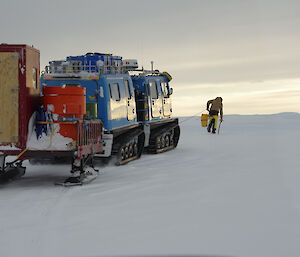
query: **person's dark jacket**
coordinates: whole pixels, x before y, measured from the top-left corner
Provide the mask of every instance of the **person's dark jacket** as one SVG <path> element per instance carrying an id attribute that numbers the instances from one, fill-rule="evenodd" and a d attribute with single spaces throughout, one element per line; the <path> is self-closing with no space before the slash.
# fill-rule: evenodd
<path id="1" fill-rule="evenodd" d="M 207 110 L 209 111 L 209 115 L 218 115 L 220 111 L 221 119 L 223 118 L 223 109 L 222 98 L 220 97 L 218 97 L 212 100 L 209 100 L 207 103 Z"/>

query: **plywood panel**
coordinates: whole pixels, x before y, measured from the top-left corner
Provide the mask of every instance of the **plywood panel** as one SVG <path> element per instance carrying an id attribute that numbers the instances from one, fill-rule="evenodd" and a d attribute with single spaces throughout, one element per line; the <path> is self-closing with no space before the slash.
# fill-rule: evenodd
<path id="1" fill-rule="evenodd" d="M 40 61 L 39 51 L 31 47 L 27 46 L 26 49 L 26 87 L 30 88 L 30 93 L 33 94 L 37 94 L 39 93 L 40 83 L 40 66 L 39 59 Z M 35 69 L 35 73 L 34 75 L 34 71 Z M 35 79 L 35 84 L 34 82 Z"/>
<path id="2" fill-rule="evenodd" d="M 0 55 L 0 143 L 14 143 L 18 142 L 18 96 L 19 85 L 18 70 L 18 53 L 12 52 L 1 52 Z"/>

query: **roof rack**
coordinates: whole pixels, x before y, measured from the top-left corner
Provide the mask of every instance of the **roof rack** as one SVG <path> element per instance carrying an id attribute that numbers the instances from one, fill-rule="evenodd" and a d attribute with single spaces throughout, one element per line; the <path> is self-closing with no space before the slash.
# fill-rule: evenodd
<path id="1" fill-rule="evenodd" d="M 54 75 L 58 77 L 61 76 L 70 76 L 79 75 L 98 74 L 96 75 L 103 74 L 122 74 L 126 73 L 126 69 L 121 65 L 115 66 L 117 65 L 110 64 L 112 65 L 105 65 L 102 63 L 98 63 L 94 66 L 90 61 L 88 64 L 84 64 L 83 65 L 81 61 L 73 60 L 67 61 L 63 60 L 59 60 L 57 61 L 53 61 L 49 62 L 49 65 L 45 67 L 45 73 L 48 74 Z"/>

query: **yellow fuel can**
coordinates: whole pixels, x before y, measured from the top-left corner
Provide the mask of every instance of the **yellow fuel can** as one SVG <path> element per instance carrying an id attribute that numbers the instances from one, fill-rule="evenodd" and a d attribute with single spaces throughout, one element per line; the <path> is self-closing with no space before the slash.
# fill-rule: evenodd
<path id="1" fill-rule="evenodd" d="M 202 127 L 207 127 L 208 119 L 208 114 L 202 114 L 201 117 L 201 121 Z"/>

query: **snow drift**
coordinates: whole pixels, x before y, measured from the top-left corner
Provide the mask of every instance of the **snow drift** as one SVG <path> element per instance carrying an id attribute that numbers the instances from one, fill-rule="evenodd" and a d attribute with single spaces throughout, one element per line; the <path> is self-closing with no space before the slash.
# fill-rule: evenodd
<path id="1" fill-rule="evenodd" d="M 220 135 L 210 135 L 200 124 L 200 117 L 188 119 L 184 117 L 181 124 L 182 135 L 177 149 L 162 154 L 152 155 L 143 155 L 141 159 L 120 167 L 110 166 L 101 169 L 103 173 L 89 185 L 73 188 L 54 187 L 53 183 L 60 178 L 68 175 L 69 165 L 41 166 L 28 166 L 26 176 L 9 184 L 1 186 L 0 201 L 1 205 L 0 220 L 0 256 L 75 256 L 99 256 L 186 255 L 279 257 L 286 256 L 299 256 L 300 220 L 300 168 L 299 147 L 300 115 L 294 112 L 274 115 L 244 116 L 233 115 L 224 117 Z"/>

